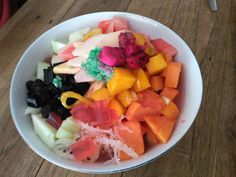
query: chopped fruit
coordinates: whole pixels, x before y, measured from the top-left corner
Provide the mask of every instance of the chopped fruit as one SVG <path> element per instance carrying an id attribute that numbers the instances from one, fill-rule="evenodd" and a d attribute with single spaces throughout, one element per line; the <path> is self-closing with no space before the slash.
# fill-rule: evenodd
<path id="1" fill-rule="evenodd" d="M 167 97 L 163 96 L 161 96 L 166 106 L 167 105 L 169 104 L 171 100 Z"/>
<path id="2" fill-rule="evenodd" d="M 86 35 L 88 32 L 89 34 L 90 28 L 85 28 L 80 30 L 79 30 L 69 34 L 69 38 L 68 39 L 70 43 L 73 42 L 81 41 L 83 39 L 84 35 Z"/>
<path id="3" fill-rule="evenodd" d="M 72 67 L 68 66 L 67 62 L 63 63 L 58 65 L 53 68 L 53 72 L 56 74 L 74 74 L 78 73 L 81 69 L 80 67 Z"/>
<path id="4" fill-rule="evenodd" d="M 63 121 L 61 127 L 64 127 L 62 128 L 72 133 L 73 134 L 77 132 L 78 130 L 79 132 L 80 127 L 78 123 L 76 123 L 74 119 L 72 117 L 68 117 L 67 119 Z"/>
<path id="5" fill-rule="evenodd" d="M 150 89 L 147 89 L 143 91 L 138 93 L 138 101 L 143 105 L 141 106 L 147 107 L 151 107 L 155 109 L 157 111 L 161 112 L 164 106 L 164 103 L 161 97 L 155 92 Z"/>
<path id="6" fill-rule="evenodd" d="M 154 91 L 158 91 L 163 89 L 164 87 L 164 78 L 160 76 L 152 76 L 150 77 L 150 81 L 151 89 Z"/>
<path id="7" fill-rule="evenodd" d="M 176 62 L 172 62 L 168 64 L 167 72 L 166 74 L 165 85 L 166 87 L 177 88 L 179 80 L 179 78 L 181 70 L 181 63 Z"/>
<path id="8" fill-rule="evenodd" d="M 45 80 L 44 79 L 44 69 L 46 69 L 50 66 L 49 63 L 43 62 L 41 62 L 41 61 L 37 63 L 37 79 Z"/>
<path id="9" fill-rule="evenodd" d="M 62 127 L 61 127 L 57 130 L 56 137 L 56 138 L 61 139 L 74 139 L 75 137 L 75 135 Z"/>
<path id="10" fill-rule="evenodd" d="M 74 119 L 77 120 L 87 123 L 98 126 L 102 128 L 109 128 L 115 124 L 116 124 L 119 118 L 115 110 L 110 109 L 108 106 L 108 101 L 106 100 L 102 100 L 104 101 L 99 101 L 93 102 L 91 106 L 89 106 L 83 103 L 81 103 L 73 107 L 70 112 Z"/>
<path id="11" fill-rule="evenodd" d="M 139 92 L 144 90 L 150 87 L 150 84 L 148 78 L 146 76 L 145 71 L 144 73 L 143 69 L 139 68 L 141 69 L 138 69 L 135 71 L 134 72 L 136 76 L 136 80 L 132 88 L 135 92 Z"/>
<path id="12" fill-rule="evenodd" d="M 144 70 L 145 74 L 149 81 L 150 77 L 150 76 L 147 70 Z"/>
<path id="13" fill-rule="evenodd" d="M 175 120 L 171 119 L 167 118 L 169 117 L 159 116 L 155 116 L 147 115 L 149 116 L 145 116 L 144 119 L 145 121 L 152 131 L 156 136 L 161 143 L 167 143 L 168 140 L 173 130 L 175 122 Z"/>
<path id="14" fill-rule="evenodd" d="M 89 138 L 81 139 L 79 140 L 70 146 L 71 149 L 76 160 L 78 161 L 85 160 L 89 157 L 95 155 L 97 152 L 97 146 L 95 142 L 90 138 L 88 137 Z"/>
<path id="15" fill-rule="evenodd" d="M 57 130 L 45 121 L 47 120 L 41 117 L 43 116 L 39 115 L 32 115 L 32 118 L 34 129 L 36 133 L 40 138 L 49 148 L 53 148 L 54 146 L 56 132 Z"/>
<path id="16" fill-rule="evenodd" d="M 115 110 L 118 115 L 119 116 L 120 116 L 125 113 L 125 109 L 121 103 L 115 99 L 112 99 L 109 103 L 108 107 L 113 110 Z"/>
<path id="17" fill-rule="evenodd" d="M 117 95 L 117 98 L 122 104 L 125 108 L 129 106 L 132 102 L 137 100 L 137 96 L 135 92 L 129 90 L 125 90 L 123 91 Z"/>
<path id="18" fill-rule="evenodd" d="M 162 39 L 155 39 L 157 40 L 152 40 L 153 45 L 154 45 L 158 52 L 161 52 L 168 55 L 173 57 L 174 56 L 177 54 L 177 51 L 173 46 Z"/>
<path id="19" fill-rule="evenodd" d="M 174 102 L 170 101 L 170 103 L 163 108 L 162 114 L 168 117 L 172 117 L 172 118 L 176 119 L 180 113 L 179 109 L 178 108 Z"/>
<path id="20" fill-rule="evenodd" d="M 142 155 L 144 152 L 144 146 L 143 137 L 142 135 L 140 123 L 135 121 L 125 121 L 121 123 L 124 125 L 122 126 L 118 126 L 117 127 L 117 132 L 119 136 L 121 139 L 121 141 L 128 145 L 131 148 L 139 155 Z M 130 158 L 130 156 L 129 156 L 122 151 L 121 150 L 120 158 L 121 160 L 125 160 Z M 125 127 L 128 129 L 123 128 L 123 126 L 124 126 Z"/>
<path id="21" fill-rule="evenodd" d="M 125 115 L 128 120 L 137 121 L 143 121 L 144 116 L 149 115 L 160 115 L 160 110 L 156 109 L 152 107 L 147 106 L 145 107 L 141 105 L 143 104 L 136 102 L 132 102 L 129 106 L 127 110 Z"/>
<path id="22" fill-rule="evenodd" d="M 97 80 L 93 82 L 90 86 L 88 91 L 87 91 L 85 95 L 86 97 L 90 97 L 92 93 L 93 93 L 97 90 L 102 88 L 106 85 L 105 84 L 103 81 L 99 81 Z"/>
<path id="23" fill-rule="evenodd" d="M 134 35 L 130 32 L 122 32 L 121 34 L 120 32 L 119 39 L 119 46 L 123 48 L 125 48 L 129 45 L 131 45 L 135 44 L 135 39 Z"/>
<path id="24" fill-rule="evenodd" d="M 163 55 L 162 54 L 158 54 L 150 58 L 149 62 L 146 65 L 146 67 L 150 75 L 154 75 L 164 70 L 167 66 L 167 62 L 165 60 Z"/>
<path id="25" fill-rule="evenodd" d="M 107 84 L 107 88 L 111 95 L 115 95 L 123 91 L 131 88 L 136 80 L 135 76 L 132 73 L 132 72 L 127 69 L 121 68 L 115 68 L 114 71 L 114 73 L 111 79 L 109 80 Z"/>
<path id="26" fill-rule="evenodd" d="M 145 53 L 146 53 L 150 56 L 152 56 L 156 54 L 156 50 L 152 43 L 151 43 L 147 37 L 142 34 L 138 33 L 133 33 L 135 37 L 136 43 L 138 45 L 144 46 L 146 45 Z"/>
<path id="27" fill-rule="evenodd" d="M 144 135 L 146 142 L 147 140 L 148 145 L 153 146 L 157 144 L 158 144 L 158 140 L 156 136 L 153 132 L 145 122 L 142 123 L 143 128 L 145 128 L 145 135 Z"/>
<path id="28" fill-rule="evenodd" d="M 71 44 L 67 44 L 65 47 L 61 48 L 58 52 L 58 56 L 60 60 L 65 61 L 69 60 L 75 57 L 72 53 L 73 52 L 75 48 L 72 43 Z"/>
<path id="29" fill-rule="evenodd" d="M 125 64 L 125 57 L 123 48 L 119 47 L 112 47 L 107 46 L 103 47 L 99 55 L 98 56 L 101 62 L 109 66 L 121 66 Z"/>
<path id="30" fill-rule="evenodd" d="M 113 17 L 114 29 L 115 31 L 124 30 L 128 30 L 129 28 L 127 19 L 123 18 L 124 17 L 115 16 Z"/>
<path id="31" fill-rule="evenodd" d="M 109 92 L 106 88 L 102 88 L 100 89 L 99 89 L 92 93 L 90 97 L 95 101 L 108 100 L 108 101 L 112 99 L 112 97 Z"/>
<path id="32" fill-rule="evenodd" d="M 109 33 L 114 32 L 114 25 L 112 20 L 104 20 L 106 21 L 101 21 L 98 25 L 99 28 L 103 30 L 101 31 L 104 33 Z"/>
<path id="33" fill-rule="evenodd" d="M 82 39 L 82 41 L 84 41 L 93 36 L 100 34 L 102 34 L 102 30 L 100 28 L 96 28 L 92 30 L 85 35 L 84 36 Z"/>
<path id="34" fill-rule="evenodd" d="M 177 89 L 165 87 L 160 94 L 162 96 L 164 96 L 170 99 L 170 100 L 174 100 L 177 95 L 178 95 L 179 91 Z"/>

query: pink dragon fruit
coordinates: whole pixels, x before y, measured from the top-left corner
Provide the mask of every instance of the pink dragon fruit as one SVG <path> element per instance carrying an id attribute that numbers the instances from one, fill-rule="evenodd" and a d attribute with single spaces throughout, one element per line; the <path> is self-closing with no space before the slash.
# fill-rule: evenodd
<path id="1" fill-rule="evenodd" d="M 130 32 L 124 32 L 120 34 L 119 37 L 119 46 L 124 48 L 131 44 L 135 44 L 135 39 L 134 35 Z"/>
<path id="2" fill-rule="evenodd" d="M 98 57 L 102 63 L 103 63 L 109 66 L 120 66 L 124 65 L 125 61 L 125 58 L 124 49 L 120 47 L 116 47 L 104 46 L 101 51 L 99 55 L 98 56 Z"/>
<path id="3" fill-rule="evenodd" d="M 125 55 L 129 57 L 129 56 L 133 56 L 140 53 L 144 53 L 145 48 L 144 48 L 141 46 L 133 44 L 129 44 L 131 45 L 127 45 L 127 47 L 125 49 Z"/>
<path id="4" fill-rule="evenodd" d="M 145 64 L 149 61 L 149 59 L 146 53 L 142 52 L 141 52 L 137 54 L 132 56 L 127 56 L 126 61 L 127 64 L 130 69 L 137 69 L 142 67 L 146 65 Z"/>

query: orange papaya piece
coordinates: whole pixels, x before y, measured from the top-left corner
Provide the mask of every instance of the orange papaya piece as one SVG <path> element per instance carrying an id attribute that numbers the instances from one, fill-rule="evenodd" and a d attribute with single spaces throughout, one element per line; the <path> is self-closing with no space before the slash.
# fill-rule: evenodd
<path id="1" fill-rule="evenodd" d="M 144 119 L 147 124 L 158 139 L 161 143 L 167 143 L 168 140 L 173 130 L 175 124 L 175 120 L 169 118 L 164 116 L 154 116 L 148 115 L 150 116 L 145 116 Z"/>
<path id="2" fill-rule="evenodd" d="M 143 137 L 141 129 L 141 126 L 139 122 L 133 121 L 124 121 L 123 124 L 123 126 L 127 127 L 130 131 L 127 131 L 126 129 L 118 127 L 117 125 L 117 130 L 119 134 L 120 137 L 122 138 L 121 141 L 126 144 L 135 151 L 138 155 L 142 155 L 144 152 L 144 144 Z M 130 156 L 125 153 L 122 150 L 120 153 L 120 158 L 121 160 L 125 160 L 130 158 Z"/>

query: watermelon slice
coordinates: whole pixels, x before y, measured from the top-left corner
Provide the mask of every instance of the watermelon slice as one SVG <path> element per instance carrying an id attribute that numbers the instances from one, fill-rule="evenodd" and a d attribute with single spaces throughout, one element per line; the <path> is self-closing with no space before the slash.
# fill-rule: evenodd
<path id="1" fill-rule="evenodd" d="M 154 45 L 158 52 L 160 52 L 166 54 L 167 56 L 171 56 L 174 57 L 177 53 L 177 51 L 175 47 L 174 47 L 170 44 L 164 40 L 160 38 L 158 39 L 152 40 L 153 45 Z"/>
<path id="2" fill-rule="evenodd" d="M 70 44 L 69 44 L 62 48 L 58 51 L 58 58 L 62 60 L 62 61 L 66 61 L 71 59 L 76 57 L 71 53 L 73 52 L 75 48 L 72 43 Z"/>
<path id="3" fill-rule="evenodd" d="M 71 145 L 70 147 L 76 160 L 79 161 L 85 160 L 89 157 L 95 155 L 97 152 L 97 146 L 95 142 L 90 138 L 84 138 L 86 139 L 82 139 Z"/>

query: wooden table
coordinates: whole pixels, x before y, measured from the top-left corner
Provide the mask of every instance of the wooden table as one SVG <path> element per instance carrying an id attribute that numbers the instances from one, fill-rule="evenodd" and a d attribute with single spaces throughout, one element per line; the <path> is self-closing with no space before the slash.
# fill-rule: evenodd
<path id="1" fill-rule="evenodd" d="M 95 0 L 28 0 L 26 4 L 20 9 L 0 31 L 0 98 L 1 102 L 0 117 L 0 177 L 7 177 L 25 176 L 34 177 L 65 176 L 70 177 L 75 176 L 82 177 L 86 176 L 139 177 L 157 176 L 164 177 L 236 177 L 236 112 L 236 62 L 236 0 L 218 0 L 218 11 L 214 13 L 210 11 L 207 0 Z M 27 146 L 19 135 L 13 123 L 10 112 L 9 105 L 9 93 L 10 81 L 16 64 L 26 48 L 40 35 L 47 30 L 57 24 L 67 19 L 80 15 L 99 11 L 124 11 L 131 12 L 147 16 L 157 20 L 169 27 L 179 34 L 187 43 L 193 51 L 196 56 L 202 72 L 204 83 L 204 93 L 201 108 L 196 120 L 192 127 L 178 145 L 161 158 L 149 164 L 137 169 L 122 173 L 107 175 L 86 175 L 64 169 L 56 166 L 48 162 L 40 157 Z"/>

